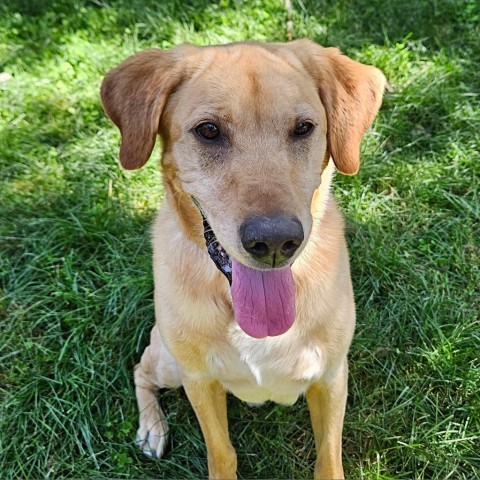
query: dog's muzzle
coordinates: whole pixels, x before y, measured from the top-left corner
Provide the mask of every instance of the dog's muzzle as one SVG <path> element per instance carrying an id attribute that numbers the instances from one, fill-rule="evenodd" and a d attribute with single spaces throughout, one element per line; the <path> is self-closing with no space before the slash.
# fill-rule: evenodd
<path id="1" fill-rule="evenodd" d="M 199 203 L 192 196 L 192 200 L 198 208 L 203 220 L 204 236 L 208 253 L 215 265 L 226 277 L 231 287 L 232 303 L 235 319 L 242 330 L 248 335 L 255 338 L 263 338 L 267 336 L 276 336 L 285 333 L 293 324 L 296 316 L 295 301 L 295 283 L 290 266 L 282 268 L 270 268 L 266 270 L 253 269 L 231 258 L 218 241 Z"/>

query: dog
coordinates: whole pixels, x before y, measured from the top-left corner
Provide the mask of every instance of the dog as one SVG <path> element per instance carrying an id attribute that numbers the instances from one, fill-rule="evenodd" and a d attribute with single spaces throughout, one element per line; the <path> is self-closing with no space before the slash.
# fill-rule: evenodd
<path id="1" fill-rule="evenodd" d="M 227 479 L 236 478 L 237 457 L 228 434 L 226 392 L 255 405 L 269 400 L 289 405 L 304 393 L 310 413 L 316 448 L 315 478 L 343 478 L 341 439 L 347 394 L 347 355 L 355 327 L 355 307 L 342 217 L 329 191 L 334 170 L 351 176 L 358 171 L 360 142 L 380 108 L 386 80 L 380 70 L 350 59 L 335 48 L 324 48 L 306 39 L 286 43 L 245 42 L 207 47 L 184 45 L 168 50 L 152 49 L 135 54 L 105 75 L 100 92 L 106 113 L 121 131 L 120 162 L 125 169 L 138 169 L 149 160 L 158 134 L 162 141 L 162 171 L 166 197 L 153 228 L 153 255 L 156 321 L 149 343 L 133 373 L 140 416 L 137 442 L 147 455 L 161 457 L 165 448 L 168 425 L 155 396 L 159 389 L 183 387 L 198 418 L 206 444 L 210 478 Z"/>

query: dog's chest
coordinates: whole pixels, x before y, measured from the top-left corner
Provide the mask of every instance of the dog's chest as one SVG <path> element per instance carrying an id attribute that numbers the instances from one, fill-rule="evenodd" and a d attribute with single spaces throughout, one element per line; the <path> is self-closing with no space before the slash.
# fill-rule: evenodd
<path id="1" fill-rule="evenodd" d="M 315 346 L 295 341 L 296 336 L 294 331 L 288 332 L 280 337 L 272 337 L 259 340 L 251 338 L 237 328 L 230 335 L 230 343 L 211 350 L 208 356 L 208 365 L 211 374 L 222 382 L 226 389 L 245 401 L 253 403 L 258 403 L 270 400 L 284 404 L 293 404 L 300 395 L 304 393 L 310 384 L 318 380 L 324 375 L 326 364 L 325 357 L 322 353 L 321 349 Z"/>

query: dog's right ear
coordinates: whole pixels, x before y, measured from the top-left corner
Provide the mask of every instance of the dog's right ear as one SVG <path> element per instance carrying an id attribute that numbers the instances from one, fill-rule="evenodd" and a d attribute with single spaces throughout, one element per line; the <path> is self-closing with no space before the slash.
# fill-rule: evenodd
<path id="1" fill-rule="evenodd" d="M 120 130 L 122 137 L 120 151 L 120 162 L 125 169 L 136 169 L 142 167 L 151 155 L 159 128 L 161 115 L 169 96 L 182 80 L 181 59 L 184 55 L 186 50 L 196 48 L 191 46 L 185 46 L 168 51 L 153 49 L 138 53 L 130 57 L 117 67 L 110 71 L 104 79 L 101 88 L 101 96 L 105 111 Z"/>

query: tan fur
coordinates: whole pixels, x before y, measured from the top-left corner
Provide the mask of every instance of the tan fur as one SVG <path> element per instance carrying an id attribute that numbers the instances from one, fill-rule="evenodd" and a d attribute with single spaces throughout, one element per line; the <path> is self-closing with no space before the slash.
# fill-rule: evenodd
<path id="1" fill-rule="evenodd" d="M 306 393 L 314 431 L 317 455 L 314 478 L 342 478 L 341 436 L 347 391 L 347 354 L 355 325 L 355 310 L 342 217 L 329 193 L 334 167 L 329 155 L 340 172 L 354 175 L 359 167 L 359 142 L 379 109 L 384 87 L 384 76 L 376 69 L 348 59 L 337 50 L 303 40 L 284 44 L 239 43 L 220 47 L 181 46 L 169 51 L 151 50 L 134 55 L 107 75 L 101 88 L 105 109 L 122 132 L 121 161 L 125 168 L 139 168 L 149 159 L 158 132 L 163 140 L 162 168 L 167 200 L 159 212 L 153 231 L 156 323 L 151 333 L 151 341 L 135 371 L 136 393 L 140 411 L 139 446 L 148 454 L 162 456 L 168 426 L 154 395 L 159 388 L 183 386 L 199 420 L 207 446 L 210 478 L 236 478 L 236 456 L 228 435 L 225 396 L 226 390 L 251 403 L 273 400 L 287 405 Z M 230 287 L 207 254 L 203 237 L 202 218 L 191 197 L 196 198 L 222 246 L 234 259 L 254 268 L 260 266 L 243 248 L 238 234 L 240 224 L 251 215 L 267 215 L 281 212 L 299 218 L 306 238 L 291 261 L 296 287 L 296 323 L 281 336 L 255 339 L 244 333 L 234 321 Z M 205 145 L 194 133 L 195 126 L 207 120 L 219 124 L 229 140 L 220 146 Z M 316 127 L 308 139 L 292 140 L 291 134 L 297 122 L 309 120 Z"/>

